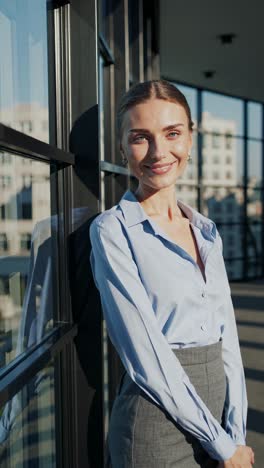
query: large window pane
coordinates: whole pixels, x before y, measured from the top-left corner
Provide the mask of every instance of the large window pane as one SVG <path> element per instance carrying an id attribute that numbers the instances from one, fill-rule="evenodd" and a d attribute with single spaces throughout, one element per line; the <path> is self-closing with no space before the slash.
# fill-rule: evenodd
<path id="1" fill-rule="evenodd" d="M 248 105 L 248 136 L 251 138 L 257 138 L 261 139 L 262 137 L 262 105 L 257 103 L 250 102 Z"/>
<path id="2" fill-rule="evenodd" d="M 258 222 L 249 222 L 248 224 L 247 237 L 247 244 L 248 256 L 253 259 L 258 260 L 260 259 L 263 253 L 262 250 L 262 223 Z"/>
<path id="3" fill-rule="evenodd" d="M 240 224 L 226 224 L 219 222 L 217 224 L 217 228 L 222 239 L 223 245 L 223 253 L 225 259 L 234 259 L 243 256 L 243 237 L 244 225 Z"/>
<path id="4" fill-rule="evenodd" d="M 44 141 L 49 142 L 48 89 L 47 50 L 47 0 L 13 0 L 11 1 L 1 1 L 0 8 L 0 122 L 15 129 Z"/>
<path id="5" fill-rule="evenodd" d="M 248 143 L 248 185 L 253 188 L 254 187 L 260 187 L 262 183 L 262 159 L 263 143 L 261 142 L 249 140 Z"/>
<path id="6" fill-rule="evenodd" d="M 237 223 L 243 221 L 244 200 L 243 196 L 243 192 L 242 188 L 232 187 L 219 187 L 207 186 L 204 187 L 202 203 L 203 214 L 211 219 L 217 223 Z"/>
<path id="7" fill-rule="evenodd" d="M 203 177 L 204 185 L 228 185 L 233 186 L 242 184 L 243 180 L 244 165 L 243 162 L 243 140 L 237 138 L 229 137 L 225 135 L 208 133 L 204 133 L 202 140 L 203 144 L 202 147 Z"/>
<path id="8" fill-rule="evenodd" d="M 243 265 L 244 263 L 242 259 L 236 260 L 225 259 L 225 263 L 229 280 L 237 280 L 242 278 L 243 276 Z"/>
<path id="9" fill-rule="evenodd" d="M 197 186 L 192 185 L 188 184 L 189 185 L 183 184 L 176 184 L 176 194 L 177 198 L 194 208 L 197 209 L 198 207 L 197 202 L 198 204 L 198 197 Z"/>
<path id="10" fill-rule="evenodd" d="M 193 133 L 193 144 L 191 152 L 191 158 L 192 158 L 187 164 L 183 173 L 179 179 L 177 181 L 177 185 L 185 184 L 189 184 L 192 185 L 197 184 L 198 180 L 198 165 L 197 144 L 197 134 L 195 130 Z"/>
<path id="11" fill-rule="evenodd" d="M 53 264 L 52 259 L 55 255 L 54 248 L 57 242 L 51 243 L 50 182 L 50 165 L 13 155 L 8 155 L 12 158 L 10 164 L 6 165 L 0 163 L 0 172 L 7 182 L 1 186 L 0 195 L 0 332 L 1 345 L 0 350 L 0 366 L 6 365 L 16 356 L 40 340 L 53 325 L 53 307 L 52 284 Z M 52 224 L 56 223 L 55 217 Z"/>
<path id="12" fill-rule="evenodd" d="M 177 87 L 185 96 L 189 105 L 191 111 L 192 119 L 194 123 L 194 128 L 197 128 L 197 90 L 194 88 L 175 83 L 174 83 Z"/>
<path id="13" fill-rule="evenodd" d="M 55 372 L 54 365 L 52 364 L 43 369 L 16 395 L 2 408 L 0 408 L 0 466 L 3 468 L 21 468 L 26 467 L 51 468 L 56 467 L 55 420 L 55 407 L 54 382 Z"/>
<path id="14" fill-rule="evenodd" d="M 202 95 L 203 109 L 202 122 L 202 126 L 205 131 L 212 131 L 215 133 L 219 133 L 227 135 L 244 135 L 243 126 L 243 101 L 238 99 L 225 96 L 211 92 L 203 92 Z"/>
<path id="15" fill-rule="evenodd" d="M 250 278 L 259 277 L 262 273 L 262 267 L 260 259 L 258 257 L 257 259 L 253 257 L 252 260 L 250 257 L 248 263 L 247 277 Z"/>
<path id="16" fill-rule="evenodd" d="M 248 196 L 247 213 L 249 223 L 255 222 L 257 221 L 261 222 L 262 218 L 262 213 L 263 209 L 261 191 L 260 189 L 256 189 L 251 187 L 248 187 L 247 194 Z"/>

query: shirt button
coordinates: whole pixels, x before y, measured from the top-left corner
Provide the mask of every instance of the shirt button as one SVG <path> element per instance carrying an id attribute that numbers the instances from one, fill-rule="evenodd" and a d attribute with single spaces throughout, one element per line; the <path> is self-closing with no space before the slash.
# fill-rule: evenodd
<path id="1" fill-rule="evenodd" d="M 207 296 L 206 295 L 205 291 L 202 291 L 202 295 L 201 293 L 202 297 L 203 297 Z"/>
<path id="2" fill-rule="evenodd" d="M 202 323 L 201 328 L 204 332 L 205 331 L 207 330 L 206 326 L 207 325 L 203 324 Z"/>

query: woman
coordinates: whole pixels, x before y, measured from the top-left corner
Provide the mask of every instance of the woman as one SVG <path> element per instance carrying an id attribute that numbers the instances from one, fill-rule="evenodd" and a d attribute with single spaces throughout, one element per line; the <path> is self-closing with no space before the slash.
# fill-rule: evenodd
<path id="1" fill-rule="evenodd" d="M 115 468 L 184 468 L 217 466 L 250 468 L 254 460 L 253 450 L 245 445 L 247 401 L 245 382 L 230 291 L 223 260 L 221 239 L 214 223 L 176 197 L 175 187 L 188 162 L 192 145 L 192 123 L 189 106 L 184 96 L 174 85 L 162 80 L 154 80 L 136 85 L 127 92 L 120 105 L 118 116 L 120 151 L 131 172 L 139 180 L 136 191 L 127 190 L 118 204 L 98 216 L 91 225 L 90 232 L 92 246 L 91 263 L 95 282 L 100 292 L 103 310 L 109 335 L 125 367 L 111 414 L 108 438 L 111 466 Z"/>

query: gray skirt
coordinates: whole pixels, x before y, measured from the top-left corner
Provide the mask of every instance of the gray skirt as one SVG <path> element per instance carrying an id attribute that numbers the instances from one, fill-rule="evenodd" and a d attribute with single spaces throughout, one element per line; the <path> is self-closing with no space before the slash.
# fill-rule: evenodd
<path id="1" fill-rule="evenodd" d="M 218 462 L 211 460 L 207 452 L 205 452 L 198 440 L 174 421 L 169 414 L 152 400 L 133 381 L 126 372 L 122 375 L 110 417 L 108 436 L 106 443 L 107 457 L 106 466 L 113 468 L 187 468 L 200 467 L 207 468 L 216 467 Z M 221 340 L 215 344 L 199 347 L 186 348 L 173 350 L 197 392 L 216 419 L 221 423 L 226 393 L 226 380 L 222 358 L 222 344 Z"/>

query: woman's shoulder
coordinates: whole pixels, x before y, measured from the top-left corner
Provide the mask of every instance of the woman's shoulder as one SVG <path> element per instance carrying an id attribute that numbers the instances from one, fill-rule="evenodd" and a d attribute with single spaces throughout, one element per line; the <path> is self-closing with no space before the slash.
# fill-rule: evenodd
<path id="1" fill-rule="evenodd" d="M 98 234 L 102 231 L 107 232 L 112 235 L 115 235 L 121 229 L 122 217 L 122 212 L 118 209 L 118 205 L 114 205 L 114 206 L 98 214 L 92 222 L 90 226 L 90 233 Z"/>

